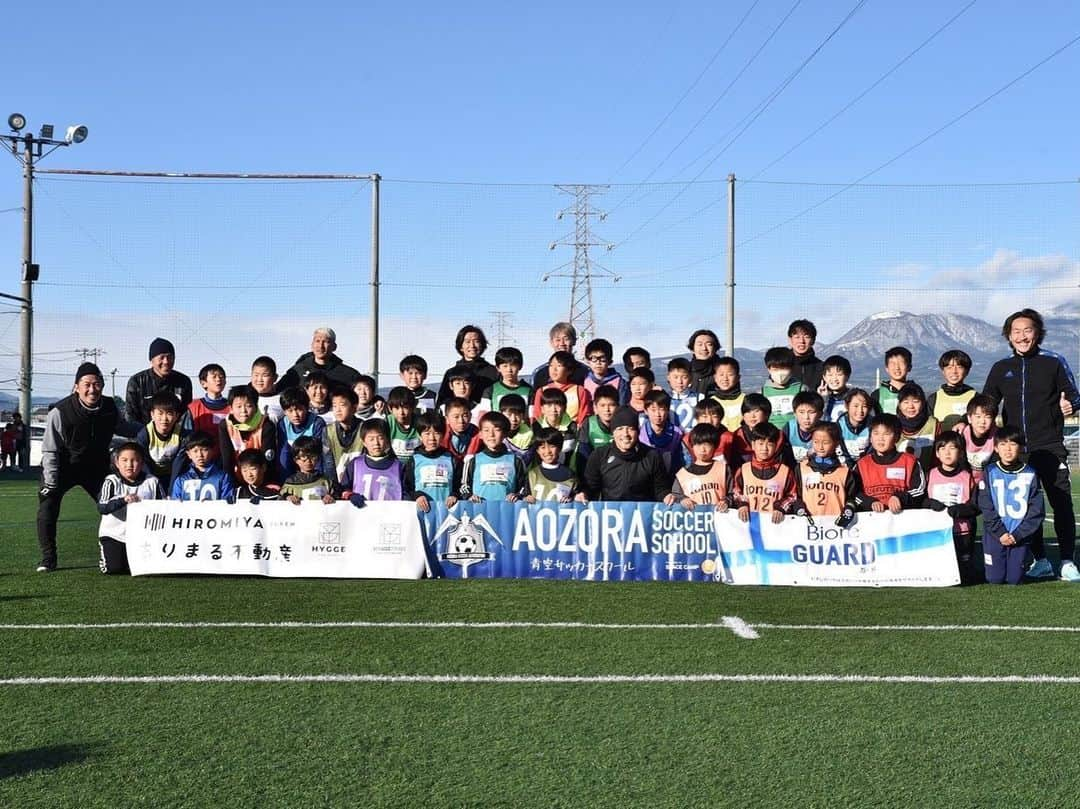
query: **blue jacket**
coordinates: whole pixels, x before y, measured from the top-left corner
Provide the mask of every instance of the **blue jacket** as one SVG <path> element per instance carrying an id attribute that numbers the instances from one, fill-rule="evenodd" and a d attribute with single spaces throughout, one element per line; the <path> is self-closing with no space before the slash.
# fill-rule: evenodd
<path id="1" fill-rule="evenodd" d="M 1005 533 L 1011 533 L 1021 545 L 1028 541 L 1041 526 L 1045 517 L 1045 504 L 1038 478 L 1032 467 L 1025 465 L 1017 469 L 1010 470 L 1001 466 L 999 461 L 986 467 L 978 488 L 977 501 L 983 516 L 984 528 L 987 535 L 999 540 Z"/>
<path id="2" fill-rule="evenodd" d="M 231 500 L 235 490 L 231 477 L 223 471 L 219 460 L 215 460 L 207 469 L 200 473 L 193 465 L 189 467 L 173 481 L 170 494 L 170 499 L 186 501 Z"/>

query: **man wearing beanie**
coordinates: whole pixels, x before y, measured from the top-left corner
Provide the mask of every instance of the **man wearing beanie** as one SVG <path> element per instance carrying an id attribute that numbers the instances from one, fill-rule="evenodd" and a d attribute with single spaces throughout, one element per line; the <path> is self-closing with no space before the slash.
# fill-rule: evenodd
<path id="1" fill-rule="evenodd" d="M 125 400 L 126 408 L 126 419 L 130 426 L 125 432 L 131 432 L 133 436 L 141 427 L 145 427 L 150 422 L 150 402 L 159 391 L 170 391 L 181 401 L 181 409 L 185 410 L 192 400 L 192 384 L 190 378 L 186 375 L 174 370 L 175 352 L 173 344 L 167 339 L 159 337 L 150 342 L 149 353 L 150 367 L 130 377 L 127 387 Z"/>
<path id="2" fill-rule="evenodd" d="M 671 492 L 663 459 L 657 451 L 639 443 L 639 415 L 633 408 L 625 406 L 619 408 L 612 418 L 612 442 L 590 454 L 585 468 L 584 481 L 588 499 L 603 501 L 662 501 L 669 504 L 676 500 Z"/>
<path id="3" fill-rule="evenodd" d="M 37 519 L 38 540 L 42 556 L 38 572 L 49 572 L 57 568 L 56 530 L 62 500 L 67 491 L 79 485 L 96 501 L 103 481 L 110 469 L 109 447 L 120 416 L 112 399 L 103 395 L 103 378 L 98 366 L 85 361 L 77 369 L 73 394 L 61 400 L 49 413 L 42 445 L 42 472 Z"/>

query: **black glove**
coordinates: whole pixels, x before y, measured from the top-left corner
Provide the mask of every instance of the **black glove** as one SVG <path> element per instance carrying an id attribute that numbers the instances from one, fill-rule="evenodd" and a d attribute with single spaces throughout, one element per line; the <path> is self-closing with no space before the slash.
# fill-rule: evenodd
<path id="1" fill-rule="evenodd" d="M 946 511 L 949 516 L 955 519 L 961 516 L 960 511 L 962 507 L 960 504 L 956 504 L 947 507 Z"/>
<path id="2" fill-rule="evenodd" d="M 849 506 L 845 506 L 841 513 L 835 521 L 835 525 L 843 529 L 846 529 L 852 525 L 855 520 L 855 511 Z"/>
<path id="3" fill-rule="evenodd" d="M 352 494 L 349 498 L 349 502 L 354 506 L 358 508 L 363 508 L 366 504 L 366 499 L 364 495 L 356 493 L 358 494 Z"/>
<path id="4" fill-rule="evenodd" d="M 248 499 L 249 504 L 253 505 L 257 505 L 261 502 L 261 497 L 254 496 Z"/>
<path id="5" fill-rule="evenodd" d="M 941 502 L 934 499 L 927 499 L 926 502 L 927 507 L 936 512 L 940 512 L 947 510 L 945 504 Z"/>
<path id="6" fill-rule="evenodd" d="M 808 522 L 811 526 L 815 525 L 814 521 L 812 517 L 804 504 L 800 504 L 796 510 L 795 515 L 800 517 L 804 517 Z"/>

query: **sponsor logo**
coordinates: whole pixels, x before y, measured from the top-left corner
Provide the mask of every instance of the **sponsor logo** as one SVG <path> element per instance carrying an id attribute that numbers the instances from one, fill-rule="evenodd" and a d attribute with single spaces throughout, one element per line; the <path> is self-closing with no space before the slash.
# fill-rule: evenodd
<path id="1" fill-rule="evenodd" d="M 399 555 L 403 552 L 404 546 L 402 534 L 402 528 L 400 524 L 380 524 L 379 529 L 378 538 L 373 547 L 373 552 L 377 554 L 394 555 Z"/>
<path id="2" fill-rule="evenodd" d="M 462 568 L 462 577 L 467 579 L 469 566 L 493 559 L 494 554 L 486 549 L 486 535 L 490 535 L 499 545 L 503 545 L 502 541 L 483 515 L 474 518 L 466 514 L 459 519 L 450 513 L 439 527 L 432 541 L 435 542 L 445 532 L 447 536 L 446 551 L 438 556 L 440 560 L 458 565 Z"/>

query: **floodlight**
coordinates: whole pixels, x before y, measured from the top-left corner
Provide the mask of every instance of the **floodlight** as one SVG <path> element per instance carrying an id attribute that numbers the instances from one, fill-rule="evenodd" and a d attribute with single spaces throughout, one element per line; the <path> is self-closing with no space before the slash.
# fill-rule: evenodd
<path id="1" fill-rule="evenodd" d="M 40 129 L 39 138 L 46 140 L 51 140 L 54 135 L 54 125 L 50 124 L 43 124 Z"/>
<path id="2" fill-rule="evenodd" d="M 73 143 L 77 144 L 85 141 L 88 136 L 88 128 L 84 125 L 74 125 L 67 128 L 65 140 L 70 144 Z"/>
<path id="3" fill-rule="evenodd" d="M 12 113 L 8 119 L 8 125 L 12 131 L 19 131 L 25 127 L 26 123 L 25 116 L 19 113 Z"/>

